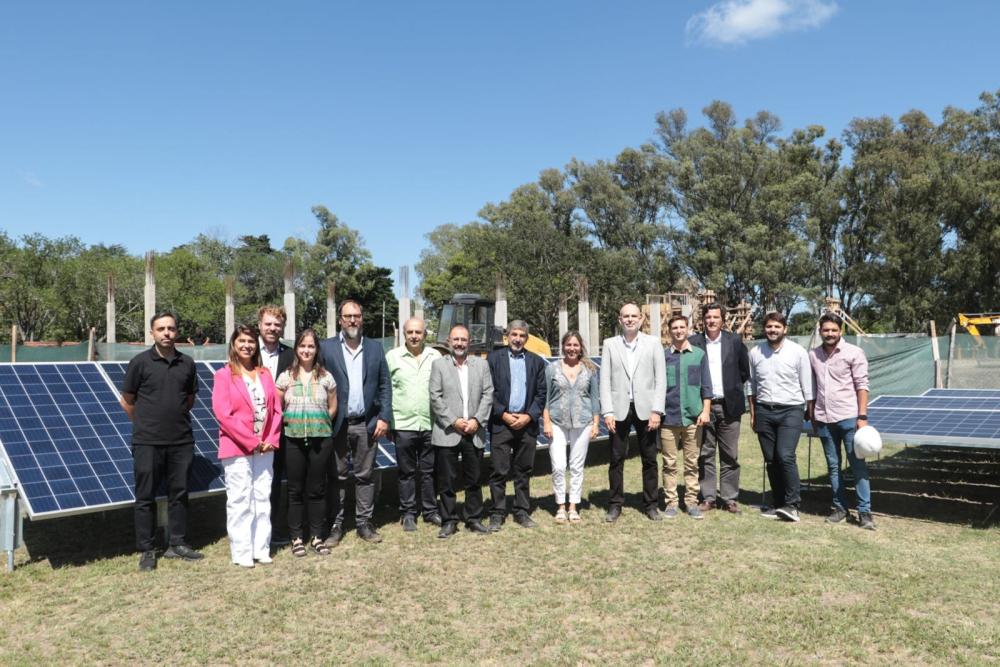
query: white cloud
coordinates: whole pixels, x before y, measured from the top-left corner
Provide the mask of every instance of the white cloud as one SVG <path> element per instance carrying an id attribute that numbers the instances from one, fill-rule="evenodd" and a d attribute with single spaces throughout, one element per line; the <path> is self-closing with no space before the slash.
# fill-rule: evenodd
<path id="1" fill-rule="evenodd" d="M 818 27 L 830 19 L 839 10 L 835 0 L 724 0 L 689 18 L 685 28 L 689 42 L 728 46 L 741 45 L 751 40 L 770 37 L 784 32 L 805 30 Z"/>
<path id="2" fill-rule="evenodd" d="M 29 172 L 22 173 L 22 176 L 24 183 L 34 188 L 42 188 L 44 185 L 40 179 L 33 173 Z"/>

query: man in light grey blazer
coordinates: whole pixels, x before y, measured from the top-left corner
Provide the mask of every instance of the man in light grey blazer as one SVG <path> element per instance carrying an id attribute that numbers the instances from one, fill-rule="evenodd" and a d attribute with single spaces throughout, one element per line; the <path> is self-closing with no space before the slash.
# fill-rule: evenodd
<path id="1" fill-rule="evenodd" d="M 439 494 L 439 508 L 442 524 L 438 538 L 448 538 L 456 532 L 458 519 L 456 503 L 456 490 L 461 487 L 465 492 L 463 519 L 469 531 L 480 534 L 488 534 L 487 528 L 482 524 L 483 504 L 482 487 L 480 481 L 487 423 L 492 410 L 493 388 L 489 367 L 484 359 L 468 356 L 469 332 L 465 326 L 455 325 L 449 333 L 450 355 L 436 360 L 432 363 L 429 389 L 433 422 L 431 441 L 436 450 L 435 469 Z"/>
<path id="2" fill-rule="evenodd" d="M 644 318 L 638 306 L 633 303 L 627 303 L 620 308 L 619 319 L 623 334 L 603 340 L 600 375 L 601 410 L 610 436 L 611 450 L 609 470 L 609 506 L 605 521 L 614 523 L 619 518 L 624 500 L 624 462 L 628 452 L 628 439 L 631 429 L 635 428 L 642 464 L 643 492 L 643 511 L 650 520 L 662 520 L 658 508 L 657 433 L 665 406 L 666 380 L 664 352 L 659 337 L 641 333 L 640 328 Z"/>

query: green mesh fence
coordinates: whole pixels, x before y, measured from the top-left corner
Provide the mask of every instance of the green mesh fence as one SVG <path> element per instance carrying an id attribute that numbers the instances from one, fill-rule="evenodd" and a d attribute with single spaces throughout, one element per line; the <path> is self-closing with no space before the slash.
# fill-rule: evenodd
<path id="1" fill-rule="evenodd" d="M 872 398 L 883 394 L 900 395 L 916 395 L 934 387 L 935 377 L 931 340 L 927 335 L 912 334 L 890 335 L 844 336 L 845 340 L 862 348 L 869 361 L 869 376 Z M 818 340 L 814 341 L 808 336 L 790 336 L 789 338 L 806 348 L 820 344 Z M 942 358 L 947 354 L 947 337 L 939 340 Z M 753 341 L 749 345 L 755 345 L 762 341 Z"/>
<path id="2" fill-rule="evenodd" d="M 1000 388 L 1000 336 L 984 336 L 976 337 L 969 334 L 956 334 L 952 357 L 949 370 L 949 340 L 946 336 L 940 339 L 943 373 L 946 386 L 953 388 Z"/>
<path id="3" fill-rule="evenodd" d="M 65 344 L 60 346 L 52 345 L 17 345 L 16 354 L 17 362 L 81 361 L 87 361 L 88 347 L 87 342 Z M 0 345 L 0 362 L 11 362 L 11 345 Z"/>

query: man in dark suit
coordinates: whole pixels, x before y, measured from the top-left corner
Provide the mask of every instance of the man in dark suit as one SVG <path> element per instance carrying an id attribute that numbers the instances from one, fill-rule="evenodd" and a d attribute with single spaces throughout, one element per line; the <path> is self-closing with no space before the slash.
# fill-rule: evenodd
<path id="1" fill-rule="evenodd" d="M 513 511 L 514 520 L 523 527 L 530 528 L 536 525 L 530 516 L 530 478 L 533 467 L 540 421 L 546 397 L 545 371 L 546 361 L 538 355 L 524 349 L 528 336 L 527 323 L 516 319 L 508 325 L 508 346 L 491 352 L 487 358 L 493 385 L 493 404 L 490 422 L 492 471 L 489 481 L 493 507 L 489 523 L 489 532 L 499 532 L 506 516 L 506 484 L 512 473 L 515 492 Z"/>
<path id="2" fill-rule="evenodd" d="M 337 386 L 338 409 L 333 425 L 334 455 L 331 459 L 328 488 L 330 488 L 328 508 L 331 530 L 325 544 L 331 548 L 339 544 L 343 534 L 344 503 L 348 470 L 348 455 L 352 464 L 355 479 L 357 534 L 367 542 L 378 543 L 382 539 L 371 523 L 375 499 L 375 463 L 379 439 L 387 435 L 392 416 L 392 397 L 390 377 L 381 342 L 362 337 L 363 317 L 360 303 L 348 299 L 340 305 L 340 336 L 325 339 L 320 345 L 324 365 L 332 374 Z"/>
<path id="3" fill-rule="evenodd" d="M 740 513 L 738 503 L 740 468 L 738 461 L 738 448 L 742 415 L 746 409 L 744 387 L 750 376 L 749 354 L 739 335 L 721 330 L 725 319 L 725 309 L 720 303 L 710 303 L 702 307 L 702 319 L 705 331 L 690 337 L 691 344 L 704 350 L 708 359 L 712 382 L 710 422 L 702 428 L 702 441 L 699 459 L 699 481 L 702 500 L 698 507 L 704 512 L 716 508 L 716 452 L 718 451 L 720 466 L 718 490 L 722 507 L 733 514 Z"/>
<path id="4" fill-rule="evenodd" d="M 270 371 L 273 380 L 292 364 L 295 350 L 281 342 L 287 316 L 283 306 L 270 304 L 260 307 L 258 313 L 258 328 L 260 335 L 259 344 L 262 364 Z M 284 491 L 285 461 L 285 449 L 283 440 L 281 446 L 274 453 L 271 499 L 272 533 L 271 543 L 277 545 L 290 543 L 287 525 L 287 495 Z"/>

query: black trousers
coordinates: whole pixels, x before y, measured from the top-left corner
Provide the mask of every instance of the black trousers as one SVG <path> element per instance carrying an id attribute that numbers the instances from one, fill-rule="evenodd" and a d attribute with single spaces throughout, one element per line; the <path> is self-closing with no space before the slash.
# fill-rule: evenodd
<path id="1" fill-rule="evenodd" d="M 329 459 L 333 452 L 332 436 L 301 438 L 286 437 L 284 446 L 286 466 L 288 506 L 288 525 L 290 537 L 296 539 L 304 539 L 303 522 L 304 510 L 308 512 L 310 534 L 314 539 L 323 536 L 326 525 L 326 480 L 328 472 Z"/>
<path id="2" fill-rule="evenodd" d="M 394 430 L 394 437 L 398 470 L 400 514 L 415 516 L 419 514 L 425 517 L 438 513 L 435 490 L 435 448 L 431 444 L 431 431 Z M 417 500 L 417 491 L 418 485 L 420 490 L 418 507 Z"/>
<path id="3" fill-rule="evenodd" d="M 776 508 L 784 506 L 796 508 L 800 505 L 800 480 L 796 457 L 796 450 L 803 428 L 804 409 L 803 405 L 769 405 L 756 403 L 755 428 L 766 465 L 766 469 L 772 492 L 773 504 Z"/>
<path id="4" fill-rule="evenodd" d="M 537 436 L 528 434 L 524 429 L 515 431 L 503 424 L 500 429 L 491 433 L 491 452 L 492 470 L 489 480 L 489 485 L 493 507 L 491 515 L 503 517 L 507 514 L 506 501 L 506 485 L 509 478 L 513 477 L 515 494 L 512 514 L 519 517 L 530 513 L 530 479 L 533 468 L 537 444 Z"/>
<path id="5" fill-rule="evenodd" d="M 435 468 L 440 496 L 439 507 L 442 522 L 455 522 L 459 520 L 456 497 L 457 490 L 465 489 L 465 500 L 462 520 L 466 522 L 477 521 L 483 516 L 483 498 L 480 478 L 483 459 L 483 451 L 475 446 L 471 439 L 465 437 L 456 447 L 436 447 Z"/>
<path id="6" fill-rule="evenodd" d="M 709 424 L 701 429 L 702 437 L 699 459 L 699 473 L 700 495 L 703 501 L 714 503 L 716 499 L 717 481 L 719 497 L 724 501 L 736 501 L 739 495 L 740 467 L 738 460 L 738 452 L 741 418 L 727 419 L 721 404 L 713 402 L 711 406 Z M 717 451 L 720 464 L 717 475 L 716 460 Z"/>
<path id="7" fill-rule="evenodd" d="M 272 530 L 280 530 L 282 535 L 287 527 L 282 525 L 283 521 L 274 519 L 287 516 L 288 504 L 288 495 L 287 488 L 283 485 L 286 475 L 286 453 L 287 443 L 282 436 L 281 446 L 274 451 L 272 485 L 270 498 L 271 506 Z"/>
<path id="8" fill-rule="evenodd" d="M 137 547 L 139 551 L 151 551 L 155 549 L 156 513 L 156 493 L 165 474 L 167 484 L 168 514 L 168 541 L 170 546 L 185 544 L 188 506 L 188 479 L 193 459 L 193 444 L 171 445 L 148 445 L 134 444 L 132 448 L 134 463 L 135 493 L 135 505 L 134 516 Z"/>
<path id="9" fill-rule="evenodd" d="M 624 462 L 628 455 L 629 435 L 631 429 L 635 428 L 642 465 L 643 505 L 644 510 L 657 508 L 659 488 L 657 476 L 657 432 L 647 430 L 648 420 L 639 420 L 633 405 L 631 405 L 625 420 L 616 422 L 616 432 L 609 434 L 611 448 L 609 470 L 609 507 L 621 507 L 624 503 Z"/>

